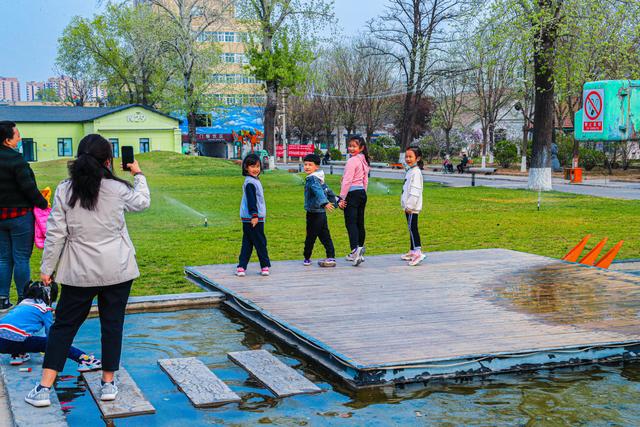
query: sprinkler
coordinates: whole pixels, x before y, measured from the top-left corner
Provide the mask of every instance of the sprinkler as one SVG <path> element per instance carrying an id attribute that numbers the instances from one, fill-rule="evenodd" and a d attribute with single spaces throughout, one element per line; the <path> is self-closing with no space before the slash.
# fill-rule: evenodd
<path id="1" fill-rule="evenodd" d="M 541 191 L 539 191 L 538 196 L 537 210 L 540 211 L 541 201 Z"/>
<path id="2" fill-rule="evenodd" d="M 205 228 L 208 227 L 208 221 L 206 217 L 204 219 L 204 226 Z"/>

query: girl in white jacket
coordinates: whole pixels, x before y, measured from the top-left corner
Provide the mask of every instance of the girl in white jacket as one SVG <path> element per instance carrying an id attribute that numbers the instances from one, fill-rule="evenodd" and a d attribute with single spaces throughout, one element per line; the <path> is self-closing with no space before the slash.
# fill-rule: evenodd
<path id="1" fill-rule="evenodd" d="M 401 204 L 406 216 L 410 237 L 410 251 L 401 257 L 403 260 L 408 261 L 408 266 L 415 266 L 420 264 L 426 257 L 421 250 L 421 244 L 418 226 L 418 215 L 422 209 L 423 177 L 422 172 L 423 166 L 422 153 L 419 147 L 410 147 L 406 150 L 405 157 L 405 161 L 408 167 L 405 177 L 401 199 Z"/>

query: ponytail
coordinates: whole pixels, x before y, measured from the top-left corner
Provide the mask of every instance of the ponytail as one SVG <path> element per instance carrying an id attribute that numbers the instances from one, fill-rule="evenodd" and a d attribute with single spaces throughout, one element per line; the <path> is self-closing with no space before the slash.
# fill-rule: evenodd
<path id="1" fill-rule="evenodd" d="M 131 184 L 114 176 L 111 170 L 104 165 L 108 161 L 113 162 L 111 143 L 98 134 L 91 134 L 84 137 L 80 142 L 76 160 L 69 162 L 68 169 L 71 182 L 71 194 L 69 200 L 69 205 L 74 208 L 76 204 L 80 200 L 80 206 L 85 209 L 90 210 L 95 210 L 100 190 L 102 179 L 112 179 L 122 183 L 131 188 Z"/>
<path id="2" fill-rule="evenodd" d="M 353 141 L 357 142 L 361 150 L 361 154 L 363 154 L 368 165 L 370 166 L 371 163 L 367 145 L 364 139 L 360 136 L 352 136 L 349 140 L 349 142 Z"/>

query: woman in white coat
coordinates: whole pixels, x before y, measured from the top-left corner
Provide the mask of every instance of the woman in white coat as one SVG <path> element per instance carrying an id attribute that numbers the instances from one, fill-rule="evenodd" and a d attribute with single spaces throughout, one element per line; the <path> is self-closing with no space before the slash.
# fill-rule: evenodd
<path id="1" fill-rule="evenodd" d="M 24 398 L 28 403 L 38 407 L 50 405 L 49 394 L 58 372 L 63 370 L 68 351 L 78 330 L 88 315 L 93 299 L 97 296 L 101 328 L 103 370 L 101 400 L 114 400 L 118 392 L 113 373 L 119 370 L 125 309 L 133 280 L 139 276 L 134 247 L 128 234 L 124 214 L 128 211 L 142 211 L 150 206 L 150 195 L 146 180 L 137 162 L 128 165 L 134 178 L 134 186 L 112 174 L 113 161 L 111 144 L 100 135 L 91 134 L 80 140 L 76 159 L 68 164 L 70 178 L 58 184 L 51 213 L 48 219 L 45 244 L 41 266 L 41 280 L 48 285 L 54 277 L 61 286 L 61 295 L 56 310 L 56 318 L 50 332 L 43 364 L 42 381 Z"/>

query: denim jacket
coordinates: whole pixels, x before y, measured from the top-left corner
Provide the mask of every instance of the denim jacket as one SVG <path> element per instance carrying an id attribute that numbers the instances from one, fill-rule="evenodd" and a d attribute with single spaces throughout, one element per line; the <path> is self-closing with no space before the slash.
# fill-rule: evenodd
<path id="1" fill-rule="evenodd" d="M 307 212 L 318 213 L 325 211 L 324 206 L 329 203 L 337 204 L 336 197 L 332 190 L 324 183 L 324 171 L 318 171 L 311 174 L 306 178 L 304 196 L 304 208 Z"/>

